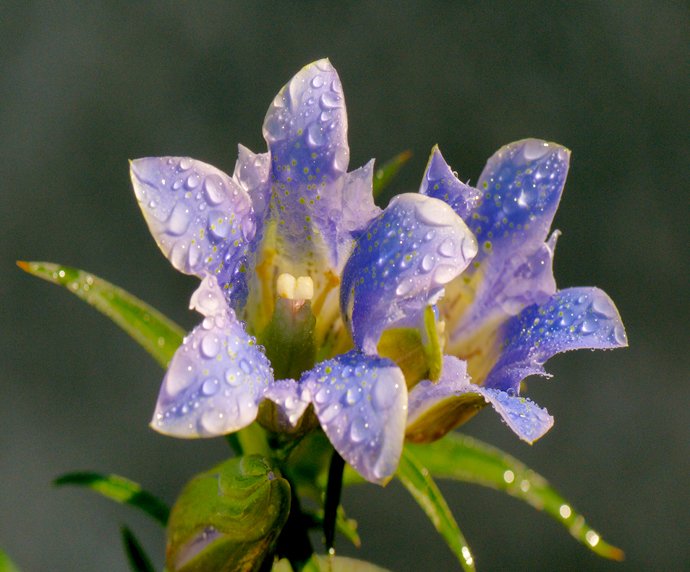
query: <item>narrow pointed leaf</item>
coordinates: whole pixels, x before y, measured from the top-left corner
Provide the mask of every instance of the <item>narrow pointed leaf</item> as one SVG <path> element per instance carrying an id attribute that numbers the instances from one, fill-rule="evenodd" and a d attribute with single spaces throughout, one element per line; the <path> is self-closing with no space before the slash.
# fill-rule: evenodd
<path id="1" fill-rule="evenodd" d="M 388 185 L 402 167 L 412 156 L 412 151 L 406 150 L 389 160 L 376 170 L 373 180 L 373 194 L 375 198 L 380 195 L 381 191 Z"/>
<path id="2" fill-rule="evenodd" d="M 53 481 L 55 486 L 72 485 L 85 486 L 116 502 L 135 506 L 159 522 L 162 526 L 166 526 L 169 515 L 169 509 L 163 502 L 153 495 L 141 489 L 140 485 L 126 478 L 116 475 L 103 475 L 87 472 L 67 474 Z"/>
<path id="3" fill-rule="evenodd" d="M 6 554 L 0 549 L 0 572 L 19 572 L 19 570 Z"/>
<path id="4" fill-rule="evenodd" d="M 444 498 L 429 473 L 406 445 L 403 452 L 396 475 L 422 508 L 457 557 L 465 571 L 475 571 L 473 558 L 465 540 Z"/>
<path id="5" fill-rule="evenodd" d="M 107 316 L 125 331 L 147 351 L 162 367 L 166 368 L 176 349 L 181 344 L 185 333 L 183 329 L 149 305 L 120 288 L 84 271 L 46 262 L 27 262 L 19 261 L 18 266 L 27 272 L 51 282 L 63 286 Z"/>
<path id="6" fill-rule="evenodd" d="M 514 458 L 493 447 L 473 438 L 456 433 L 451 433 L 442 439 L 430 444 L 421 445 L 407 444 L 404 451 L 412 451 L 423 467 L 436 477 L 474 483 L 501 490 L 526 502 L 538 509 L 547 512 L 567 528 L 575 538 L 600 556 L 619 561 L 624 558 L 623 551 L 603 541 L 600 536 L 585 523 L 584 517 L 577 513 L 567 501 L 542 477 Z"/>
<path id="7" fill-rule="evenodd" d="M 387 572 L 389 571 L 364 561 L 352 559 L 347 557 L 314 555 L 308 563 L 312 566 L 308 572 Z M 273 565 L 272 572 L 293 572 L 293 571 L 287 559 L 282 559 Z"/>
<path id="8" fill-rule="evenodd" d="M 156 572 L 149 558 L 131 531 L 127 526 L 123 526 L 121 530 L 125 552 L 126 552 L 129 562 L 133 572 Z"/>

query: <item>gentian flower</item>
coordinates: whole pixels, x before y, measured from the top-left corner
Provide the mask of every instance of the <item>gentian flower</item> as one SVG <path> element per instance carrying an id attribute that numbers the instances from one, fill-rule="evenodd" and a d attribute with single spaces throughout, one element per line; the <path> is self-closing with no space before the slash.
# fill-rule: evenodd
<path id="1" fill-rule="evenodd" d="M 286 432 L 316 428 L 316 420 L 340 455 L 369 482 L 385 483 L 396 471 L 404 440 L 424 442 L 439 438 L 490 402 L 521 439 L 531 442 L 551 428 L 553 417 L 520 394 L 520 381 L 530 374 L 546 375 L 542 363 L 558 352 L 580 348 L 611 348 L 627 344 L 616 306 L 597 288 L 556 289 L 551 266 L 558 231 L 546 240 L 566 176 L 570 152 L 557 145 L 531 139 L 503 147 L 490 159 L 475 188 L 461 183 L 435 147 L 419 192 L 399 195 L 383 211 L 374 204 L 372 193 L 373 161 L 350 173 L 345 103 L 338 75 L 327 59 L 306 66 L 275 96 L 262 127 L 269 152 L 256 155 L 241 145 L 232 177 L 198 160 L 171 157 L 138 159 L 130 164 L 135 193 L 155 240 L 176 269 L 203 279 L 190 304 L 204 319 L 185 339 L 171 361 L 160 391 L 151 426 L 162 433 L 186 438 L 223 435 L 240 430 L 257 420 Z"/>

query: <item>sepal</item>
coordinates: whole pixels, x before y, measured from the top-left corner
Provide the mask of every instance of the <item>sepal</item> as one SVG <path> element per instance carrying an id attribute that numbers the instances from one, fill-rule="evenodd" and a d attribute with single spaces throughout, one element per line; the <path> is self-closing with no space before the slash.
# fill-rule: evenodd
<path id="1" fill-rule="evenodd" d="M 204 473 L 197 475 L 186 486 L 171 511 L 167 534 L 166 565 L 169 572 L 202 572 L 229 571 L 258 572 L 274 552 L 277 539 L 289 515 L 291 500 L 290 486 L 270 460 L 257 455 L 233 458 Z"/>

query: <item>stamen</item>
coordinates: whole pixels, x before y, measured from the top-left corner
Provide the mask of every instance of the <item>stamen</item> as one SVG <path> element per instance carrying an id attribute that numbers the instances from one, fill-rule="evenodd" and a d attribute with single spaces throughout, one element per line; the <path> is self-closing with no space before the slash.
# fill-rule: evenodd
<path id="1" fill-rule="evenodd" d="M 279 276 L 276 285 L 277 292 L 279 296 L 291 300 L 298 300 L 303 301 L 312 299 L 314 295 L 314 285 L 311 277 L 300 277 L 296 279 L 290 274 L 286 273 Z"/>

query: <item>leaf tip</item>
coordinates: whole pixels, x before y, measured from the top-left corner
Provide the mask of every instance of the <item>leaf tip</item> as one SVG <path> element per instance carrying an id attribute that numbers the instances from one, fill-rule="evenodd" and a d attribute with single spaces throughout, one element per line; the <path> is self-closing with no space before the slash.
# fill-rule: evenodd
<path id="1" fill-rule="evenodd" d="M 32 273 L 31 267 L 29 262 L 25 261 L 16 261 L 17 266 L 26 272 L 31 273 Z"/>

